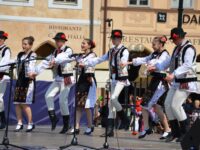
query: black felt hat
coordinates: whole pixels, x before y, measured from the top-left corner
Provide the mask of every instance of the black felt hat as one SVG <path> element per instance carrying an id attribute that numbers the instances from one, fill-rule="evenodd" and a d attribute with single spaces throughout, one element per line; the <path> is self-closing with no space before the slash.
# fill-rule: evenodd
<path id="1" fill-rule="evenodd" d="M 8 33 L 4 32 L 5 31 L 0 31 L 0 38 L 3 39 L 7 39 L 8 37 Z"/>
<path id="2" fill-rule="evenodd" d="M 123 34 L 122 30 L 116 29 L 114 30 L 112 30 L 110 38 L 120 38 L 124 37 Z"/>
<path id="3" fill-rule="evenodd" d="M 171 30 L 170 38 L 168 39 L 175 39 L 184 37 L 187 33 L 185 32 L 184 31 L 182 28 L 176 28 L 178 27 L 174 28 Z"/>
<path id="4" fill-rule="evenodd" d="M 63 32 L 58 32 L 60 33 L 57 33 L 53 39 L 56 40 L 62 40 L 67 41 L 66 36 Z"/>

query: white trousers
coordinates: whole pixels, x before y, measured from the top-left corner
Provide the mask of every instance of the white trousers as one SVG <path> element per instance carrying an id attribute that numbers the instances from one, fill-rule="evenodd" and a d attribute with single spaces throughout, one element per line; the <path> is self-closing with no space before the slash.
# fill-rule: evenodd
<path id="1" fill-rule="evenodd" d="M 50 86 L 47 91 L 45 95 L 45 98 L 47 106 L 49 111 L 55 109 L 54 104 L 54 98 L 58 92 L 60 92 L 59 97 L 59 102 L 61 114 L 64 116 L 67 115 L 69 115 L 68 101 L 68 97 L 70 90 L 70 89 L 72 85 L 66 86 L 65 87 L 64 82 L 58 82 L 54 81 Z"/>
<path id="2" fill-rule="evenodd" d="M 0 82 L 0 112 L 4 111 L 4 102 L 3 97 L 5 93 L 7 85 L 7 81 L 3 80 L 1 81 Z"/>
<path id="3" fill-rule="evenodd" d="M 190 93 L 184 90 L 177 89 L 173 88 L 170 88 L 167 94 L 167 96 L 165 100 L 165 109 L 167 116 L 169 120 L 173 120 L 177 119 L 178 121 L 182 121 L 186 119 L 187 117 L 185 112 L 182 106 L 185 101 L 189 95 Z"/>
<path id="4" fill-rule="evenodd" d="M 122 107 L 118 100 L 118 98 L 125 85 L 117 81 L 115 84 L 115 82 L 111 83 L 111 97 L 108 105 L 109 109 L 109 113 L 108 118 L 112 118 L 112 119 L 116 117 L 116 110 L 117 112 L 122 110 Z"/>

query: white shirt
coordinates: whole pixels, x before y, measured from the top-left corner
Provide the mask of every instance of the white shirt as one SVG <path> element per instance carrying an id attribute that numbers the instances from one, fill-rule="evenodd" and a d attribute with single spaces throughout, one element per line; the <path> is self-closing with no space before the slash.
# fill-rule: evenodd
<path id="1" fill-rule="evenodd" d="M 0 62 L 0 66 L 2 66 L 8 64 L 9 64 L 11 56 L 11 52 L 10 49 L 7 49 L 5 52 L 5 54 L 3 58 L 2 58 Z M 5 72 L 9 70 L 9 66 L 3 66 L 5 67 L 0 67 L 0 72 Z M 4 80 L 9 79 L 9 77 L 8 76 L 4 76 L 2 80 L 0 82 Z M 0 46 L 0 48 L 4 47 L 6 45 L 4 44 Z"/>
<path id="2" fill-rule="evenodd" d="M 56 64 L 55 68 L 56 66 L 56 69 L 59 64 L 61 65 L 65 65 L 63 64 L 68 63 L 72 61 L 73 60 L 69 57 L 72 55 L 72 49 L 70 48 L 66 48 L 68 49 L 64 52 L 59 53 L 55 58 L 54 53 L 46 57 L 46 60 L 43 60 L 36 68 L 36 73 L 39 74 L 45 69 L 49 68 L 49 67 L 51 60 L 53 60 L 54 59 Z M 63 77 L 61 77 L 56 73 L 55 77 L 54 78 L 55 81 L 61 82 L 63 81 Z M 66 46 L 64 44 L 61 48 L 61 52 L 62 51 L 64 50 Z M 57 50 L 56 48 L 55 52 Z"/>
<path id="3" fill-rule="evenodd" d="M 25 62 L 25 68 L 26 72 L 25 70 L 26 77 L 29 77 L 27 75 L 28 73 L 32 73 L 35 72 L 36 59 L 35 58 L 37 57 L 36 53 L 33 52 L 29 58 L 26 60 L 29 62 Z M 23 54 L 20 60 L 25 60 L 27 58 L 28 54 L 24 54 L 24 56 Z M 33 59 L 35 60 L 32 60 Z M 29 60 L 31 61 L 28 61 Z M 18 70 L 17 71 L 18 73 Z"/>
<path id="4" fill-rule="evenodd" d="M 142 64 L 145 64 L 155 66 L 157 71 L 162 71 L 167 69 L 168 67 L 168 60 L 171 58 L 169 54 L 166 51 L 162 53 L 161 56 L 157 57 L 159 58 L 150 59 L 152 58 L 152 54 L 149 55 L 145 57 L 139 57 L 132 60 L 134 66 L 138 66 Z M 162 64 L 162 67 L 159 65 Z"/>
<path id="5" fill-rule="evenodd" d="M 107 53 L 100 57 L 95 57 L 97 58 L 90 59 L 83 64 L 90 66 L 94 66 L 101 63 L 105 61 L 108 61 L 109 59 L 109 55 L 112 53 L 108 52 Z M 127 62 L 129 58 L 129 54 L 128 50 L 126 51 L 125 52 L 124 50 L 123 55 L 121 59 L 122 64 L 123 63 Z M 123 45 L 124 44 L 121 44 L 116 47 L 113 46 L 114 50 L 118 51 L 119 50 L 120 50 Z M 128 85 L 130 84 L 128 80 L 124 81 L 118 81 L 123 83 L 122 84 Z M 112 74 L 112 82 L 116 82 L 115 79 L 115 74 Z M 112 59 L 112 65 L 115 66 L 114 59 Z"/>
<path id="6" fill-rule="evenodd" d="M 194 63 L 193 60 L 195 53 L 194 49 L 191 47 L 187 49 L 184 56 L 184 63 L 176 68 L 175 70 L 171 70 L 174 72 L 170 72 L 174 74 L 175 78 L 180 78 L 184 78 L 186 74 L 192 70 L 193 70 Z M 186 91 L 200 93 L 200 87 L 199 83 L 195 82 L 189 82 L 188 85 L 189 85 L 189 89 Z M 169 67 L 175 64 L 171 64 L 171 60 L 172 58 L 168 59 L 166 59 L 168 60 L 164 63 L 157 64 L 157 67 L 163 68 L 163 66 L 167 66 Z M 175 82 L 175 79 L 174 79 L 172 83 L 172 87 L 178 89 L 180 85 L 180 83 Z M 187 41 L 188 40 L 183 40 L 182 44 L 180 45 L 183 46 Z"/>

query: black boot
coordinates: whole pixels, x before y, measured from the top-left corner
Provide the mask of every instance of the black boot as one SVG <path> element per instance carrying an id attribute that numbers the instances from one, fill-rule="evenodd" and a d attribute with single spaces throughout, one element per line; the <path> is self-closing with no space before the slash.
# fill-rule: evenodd
<path id="1" fill-rule="evenodd" d="M 52 126 L 51 129 L 52 131 L 55 130 L 57 124 L 59 120 L 57 117 L 55 113 L 55 110 L 52 110 L 48 111 L 51 122 Z"/>
<path id="2" fill-rule="evenodd" d="M 108 119 L 108 123 L 107 126 L 108 124 L 107 135 L 109 137 L 113 137 L 114 135 L 114 130 L 113 132 L 114 128 L 114 119 Z M 105 137 L 106 135 L 106 133 L 105 133 L 101 135 L 101 137 Z"/>
<path id="3" fill-rule="evenodd" d="M 63 116 L 63 127 L 61 131 L 60 130 L 60 134 L 64 134 L 68 131 L 69 127 L 69 115 L 65 115 L 67 116 Z"/>
<path id="4" fill-rule="evenodd" d="M 181 135 L 180 136 L 176 141 L 177 142 L 181 142 L 182 141 L 184 137 L 187 132 L 188 126 L 187 120 L 183 120 L 185 121 L 181 121 L 179 122 L 180 126 Z"/>
<path id="5" fill-rule="evenodd" d="M 6 123 L 5 112 L 3 111 L 4 112 L 0 112 L 0 129 L 4 129 L 6 127 Z"/>
<path id="6" fill-rule="evenodd" d="M 167 137 L 165 142 L 170 142 L 174 140 L 175 138 L 179 138 L 180 136 L 180 131 L 179 124 L 177 120 L 173 120 L 169 121 L 171 128 L 171 132 Z"/>
<path id="7" fill-rule="evenodd" d="M 118 116 L 121 120 L 121 124 L 122 124 L 124 129 L 127 130 L 129 129 L 130 123 L 130 122 L 127 116 L 123 110 L 122 110 L 118 112 L 117 113 Z"/>

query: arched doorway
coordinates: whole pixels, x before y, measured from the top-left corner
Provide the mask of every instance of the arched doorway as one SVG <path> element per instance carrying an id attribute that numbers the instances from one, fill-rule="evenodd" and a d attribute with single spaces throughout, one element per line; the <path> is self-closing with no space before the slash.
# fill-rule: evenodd
<path id="1" fill-rule="evenodd" d="M 148 85 L 149 80 L 146 73 L 146 69 L 145 65 L 137 66 L 130 65 L 129 68 L 129 81 L 131 81 L 135 88 L 136 85 L 136 95 L 141 96 L 142 96 L 142 93 L 144 93 Z M 152 51 L 143 45 L 141 44 L 136 44 L 138 45 L 131 44 L 129 47 L 129 61 L 132 61 L 133 58 L 142 57 L 148 56 L 148 55 L 152 53 Z"/>
<path id="2" fill-rule="evenodd" d="M 55 49 L 55 46 L 53 42 L 49 41 L 46 41 L 42 43 L 36 48 L 35 47 L 35 51 L 37 55 L 37 56 L 42 57 L 46 57 L 52 53 Z"/>

